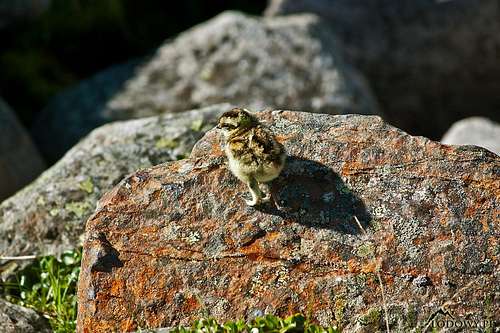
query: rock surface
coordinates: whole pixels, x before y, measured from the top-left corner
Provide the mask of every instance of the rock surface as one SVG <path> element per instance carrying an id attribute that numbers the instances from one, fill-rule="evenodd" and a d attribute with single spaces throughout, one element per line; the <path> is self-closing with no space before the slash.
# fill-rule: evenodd
<path id="1" fill-rule="evenodd" d="M 44 152 L 53 155 L 50 151 L 53 137 L 61 138 L 57 147 L 56 156 L 64 147 L 68 148 L 81 136 L 98 122 L 156 115 L 165 112 L 177 112 L 192 108 L 225 102 L 257 110 L 267 107 L 281 107 L 336 114 L 354 113 L 369 114 L 380 114 L 370 90 L 361 75 L 343 59 L 343 49 L 325 24 L 313 15 L 302 15 L 278 19 L 260 19 L 233 12 L 226 12 L 185 32 L 172 41 L 167 41 L 150 59 L 145 61 L 133 74 L 125 70 L 127 82 L 119 81 L 112 94 L 100 94 L 106 82 L 114 80 L 108 73 L 104 73 L 97 79 L 84 83 L 69 94 L 61 96 L 43 112 L 45 118 L 37 124 L 37 138 L 49 143 L 44 145 Z"/>
<path id="2" fill-rule="evenodd" d="M 500 124 L 492 121 L 486 118 L 478 117 L 470 117 L 456 122 L 445 134 L 441 140 L 441 143 L 453 145 L 474 145 L 485 148 L 499 155 L 500 155 Z"/>
<path id="3" fill-rule="evenodd" d="M 81 244 L 79 240 L 84 230 L 85 221 L 93 213 L 98 198 L 113 187 L 125 176 L 138 169 L 188 156 L 194 144 L 207 130 L 212 128 L 221 113 L 231 108 L 230 104 L 222 104 L 181 114 L 163 116 L 113 123 L 95 130 L 85 139 L 71 150 L 55 165 L 41 175 L 37 180 L 14 196 L 0 204 L 0 254 L 11 256 L 38 254 L 59 254 L 65 250 L 72 249 Z M 0 267 L 0 271 L 8 272 L 17 262 L 11 262 Z"/>
<path id="4" fill-rule="evenodd" d="M 479 114 L 500 122 L 500 64 L 498 57 L 500 46 L 500 3 L 496 0 L 471 1 L 467 0 L 440 1 L 430 0 L 272 0 L 267 11 L 268 16 L 308 12 L 317 14 L 326 19 L 346 46 L 349 59 L 357 65 L 369 79 L 387 117 L 391 123 L 412 133 L 438 139 L 457 120 Z"/>
<path id="5" fill-rule="evenodd" d="M 40 154 L 32 143 L 31 139 L 23 127 L 17 119 L 14 113 L 6 103 L 0 97 L 0 190 L 0 202 L 27 184 L 44 170 L 45 166 Z"/>
<path id="6" fill-rule="evenodd" d="M 322 325 L 337 324 L 349 332 L 359 329 L 367 331 L 384 330 L 383 302 L 377 276 L 379 271 L 384 287 L 389 323 L 393 331 L 406 332 L 415 327 L 423 327 L 431 314 L 443 305 L 456 316 L 490 318 L 499 312 L 499 218 L 500 158 L 485 150 L 473 147 L 451 147 L 420 137 L 413 137 L 384 123 L 379 117 L 272 111 L 260 113 L 261 120 L 268 124 L 289 152 L 288 163 L 282 174 L 271 186 L 277 205 L 269 204 L 254 208 L 246 206 L 247 188 L 228 171 L 217 131 L 210 131 L 196 144 L 190 159 L 168 163 L 139 171 L 125 179 L 101 199 L 98 209 L 88 221 L 79 286 L 78 332 L 132 331 L 136 329 L 185 325 L 207 314 L 221 320 L 252 317 L 268 313 L 285 316 L 297 312 L 308 313 Z"/>
<path id="7" fill-rule="evenodd" d="M 0 331 L 4 333 L 48 333 L 52 331 L 47 320 L 33 310 L 17 305 L 8 302 L 0 298 Z"/>

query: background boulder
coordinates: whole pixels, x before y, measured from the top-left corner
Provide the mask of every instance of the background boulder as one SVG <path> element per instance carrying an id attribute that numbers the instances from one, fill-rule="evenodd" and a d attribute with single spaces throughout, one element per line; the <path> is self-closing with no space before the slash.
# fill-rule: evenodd
<path id="1" fill-rule="evenodd" d="M 82 138 L 94 129 L 112 120 L 103 115 L 101 111 L 106 108 L 108 101 L 124 87 L 126 81 L 134 75 L 136 68 L 140 63 L 140 59 L 132 61 L 114 66 L 97 74 L 73 87 L 66 90 L 55 96 L 36 118 L 31 131 L 34 139 L 47 161 L 54 163 Z"/>
<path id="2" fill-rule="evenodd" d="M 134 329 L 185 325 L 201 317 L 212 316 L 220 320 L 250 318 L 268 313 L 284 316 L 298 312 L 306 313 L 322 325 L 338 324 L 347 332 L 363 330 L 370 332 L 384 330 L 385 309 L 389 312 L 388 321 L 393 331 L 407 332 L 416 327 L 423 328 L 430 316 L 442 306 L 459 318 L 492 319 L 500 310 L 498 299 L 498 238 L 497 217 L 500 157 L 480 148 L 446 146 L 422 137 L 413 137 L 383 122 L 378 116 L 335 115 L 274 111 L 258 114 L 286 147 L 289 157 L 283 173 L 271 186 L 277 203 L 253 208 L 243 203 L 248 189 L 229 172 L 216 130 L 210 131 L 196 145 L 190 158 L 141 170 L 129 176 L 102 198 L 96 212 L 88 221 L 79 286 L 78 332 L 130 331 Z M 385 291 L 385 303 L 378 278 L 379 274 Z"/>
<path id="3" fill-rule="evenodd" d="M 369 79 L 387 117 L 391 123 L 411 133 L 438 139 L 457 120 L 471 116 L 485 115 L 495 121 L 500 121 L 500 64 L 498 57 L 500 46 L 500 5 L 497 0 L 472 1 L 466 0 L 441 1 L 427 0 L 272 0 L 266 12 L 267 16 L 272 16 L 307 12 L 318 14 L 326 20 L 346 47 L 348 57 Z"/>
<path id="4" fill-rule="evenodd" d="M 476 145 L 487 149 L 499 155 L 500 153 L 500 124 L 494 122 L 486 118 L 480 117 L 473 117 L 469 118 L 463 119 L 453 124 L 449 130 L 445 134 L 441 140 L 442 143 L 454 145 Z"/>
<path id="5" fill-rule="evenodd" d="M 0 331 L 4 333 L 47 333 L 52 332 L 49 325 L 48 320 L 37 313 L 34 310 L 10 303 L 0 298 Z"/>
<path id="6" fill-rule="evenodd" d="M 46 171 L 31 184 L 15 195 L 0 204 L 0 253 L 7 256 L 60 254 L 65 250 L 73 249 L 81 244 L 80 237 L 83 233 L 86 219 L 94 212 L 97 200 L 128 174 L 138 169 L 181 158 L 188 156 L 195 142 L 209 129 L 213 127 L 219 115 L 231 108 L 227 103 L 174 115 L 170 115 L 113 123 L 97 129 L 72 149 L 56 164 Z M 18 262 L 4 262 L 0 270 L 9 273 Z"/>
<path id="7" fill-rule="evenodd" d="M 2 136 L 0 139 L 0 201 L 1 201 L 27 184 L 43 171 L 45 167 L 44 163 L 38 151 L 33 144 L 27 132 L 18 121 L 14 113 L 6 103 L 0 97 L 0 132 Z"/>
<path id="8" fill-rule="evenodd" d="M 368 114 L 380 114 L 370 90 L 361 75 L 343 59 L 343 48 L 327 25 L 314 15 L 300 15 L 283 18 L 261 19 L 234 12 L 224 12 L 216 17 L 181 34 L 158 49 L 155 54 L 136 69 L 126 67 L 117 71 L 121 79 L 116 80 L 111 74 L 116 72 L 104 73 L 57 98 L 42 113 L 34 129 L 35 136 L 41 144 L 43 152 L 53 159 L 71 146 L 80 137 L 92 128 L 106 121 L 135 118 L 173 112 L 225 102 L 256 110 L 268 107 L 282 107 L 335 114 L 355 113 Z M 54 137 L 62 138 L 55 147 L 51 143 Z"/>

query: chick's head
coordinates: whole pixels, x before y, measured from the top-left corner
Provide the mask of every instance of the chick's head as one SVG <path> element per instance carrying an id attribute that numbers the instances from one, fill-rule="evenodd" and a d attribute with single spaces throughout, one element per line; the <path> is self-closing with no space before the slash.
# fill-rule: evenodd
<path id="1" fill-rule="evenodd" d="M 241 130 L 249 128 L 254 126 L 258 123 L 257 119 L 246 110 L 241 108 L 236 108 L 224 113 L 219 119 L 217 128 L 221 129 L 226 137 Z"/>

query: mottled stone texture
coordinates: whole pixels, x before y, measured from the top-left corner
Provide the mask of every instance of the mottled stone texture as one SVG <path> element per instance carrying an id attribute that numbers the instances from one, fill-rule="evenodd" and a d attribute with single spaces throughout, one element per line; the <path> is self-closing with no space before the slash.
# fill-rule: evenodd
<path id="1" fill-rule="evenodd" d="M 52 157 L 62 153 L 93 128 L 105 122 L 149 116 L 185 110 L 225 102 L 257 110 L 268 107 L 296 109 L 334 114 L 358 113 L 363 114 L 381 114 L 369 87 L 362 76 L 343 56 L 343 48 L 327 25 L 315 15 L 308 14 L 268 19 L 256 18 L 236 12 L 225 12 L 212 19 L 188 30 L 172 40 L 168 40 L 149 58 L 143 60 L 141 66 L 123 65 L 102 73 L 59 96 L 43 111 L 34 129 L 37 139 L 43 143 L 44 152 Z M 61 138 L 55 145 L 51 145 L 54 137 Z"/>
<path id="2" fill-rule="evenodd" d="M 0 254 L 12 256 L 36 254 L 40 255 L 59 254 L 65 250 L 73 249 L 81 244 L 80 237 L 83 233 L 85 222 L 94 211 L 98 199 L 127 175 L 138 169 L 173 160 L 184 158 L 189 155 L 193 146 L 207 130 L 213 128 L 220 114 L 231 108 L 230 104 L 222 104 L 195 110 L 187 111 L 182 114 L 160 116 L 113 123 L 97 129 L 73 148 L 57 163 L 24 189 L 0 204 Z M 20 264 L 26 264 L 26 260 L 7 263 L 1 262 L 0 269 L 2 275 L 8 274 Z"/>
<path id="3" fill-rule="evenodd" d="M 3 333 L 48 333 L 52 331 L 47 320 L 33 310 L 18 305 L 12 304 L 4 300 L 0 299 L 0 331 Z"/>
<path id="4" fill-rule="evenodd" d="M 348 58 L 367 76 L 390 122 L 412 133 L 438 139 L 454 122 L 467 117 L 481 115 L 500 122 L 500 63 L 499 59 L 500 45 L 500 4 L 498 0 L 350 0 L 271 0 L 266 15 L 281 15 L 303 13 L 316 13 L 326 20 L 346 47 Z"/>
<path id="5" fill-rule="evenodd" d="M 0 201 L 8 197 L 27 184 L 43 171 L 46 168 L 44 162 L 28 134 L 18 120 L 11 108 L 0 98 L 0 131 L 1 135 L 0 142 Z"/>
<path id="6" fill-rule="evenodd" d="M 288 165 L 272 186 L 277 206 L 270 204 L 254 208 L 245 205 L 243 198 L 248 195 L 246 187 L 229 172 L 216 130 L 210 131 L 194 148 L 191 158 L 144 169 L 128 177 L 101 199 L 98 209 L 88 222 L 79 287 L 78 332 L 128 331 L 143 328 L 184 324 L 208 314 L 222 320 L 251 317 L 267 313 L 287 315 L 297 312 L 310 313 L 313 319 L 324 325 L 337 324 L 349 332 L 359 328 L 370 332 L 383 326 L 384 315 L 381 289 L 376 276 L 378 266 L 384 287 L 391 329 L 402 332 L 425 324 L 426 319 L 443 304 L 457 316 L 490 318 L 499 313 L 498 286 L 500 158 L 482 148 L 445 146 L 422 137 L 413 137 L 383 122 L 378 116 L 334 115 L 274 111 L 261 113 L 259 117 L 270 126 L 289 153 Z M 366 231 L 361 233 L 355 217 Z"/>

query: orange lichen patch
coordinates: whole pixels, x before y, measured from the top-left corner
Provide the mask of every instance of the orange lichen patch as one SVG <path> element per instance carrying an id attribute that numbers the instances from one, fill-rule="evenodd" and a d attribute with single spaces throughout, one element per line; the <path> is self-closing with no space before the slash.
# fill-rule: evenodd
<path id="1" fill-rule="evenodd" d="M 297 134 L 290 134 L 288 135 L 277 135 L 275 136 L 276 140 L 280 143 L 283 143 L 297 136 L 295 135 Z"/>
<path id="2" fill-rule="evenodd" d="M 239 251 L 247 256 L 251 260 L 271 260 L 278 259 L 272 248 L 266 246 L 264 249 L 263 244 L 266 243 L 268 244 L 280 236 L 278 232 L 271 232 L 266 234 L 261 238 L 257 239 L 253 242 L 240 248 Z"/>
<path id="3" fill-rule="evenodd" d="M 113 280 L 111 284 L 110 295 L 115 296 L 120 296 L 120 295 L 123 291 L 125 288 L 125 281 L 120 279 L 116 279 L 118 280 Z"/>
<path id="4" fill-rule="evenodd" d="M 384 285 L 389 286 L 391 286 L 394 282 L 394 276 L 393 276 L 389 274 L 382 274 L 381 277 L 383 280 Z"/>
<path id="5" fill-rule="evenodd" d="M 460 244 L 464 241 L 464 237 L 462 232 L 460 231 L 462 230 L 457 230 L 453 235 L 453 240 L 455 244 Z"/>
<path id="6" fill-rule="evenodd" d="M 157 234 L 159 229 L 159 227 L 155 225 L 151 225 L 149 226 L 145 226 L 140 229 L 140 233 L 143 235 Z"/>
<path id="7" fill-rule="evenodd" d="M 187 298 L 184 301 L 182 310 L 186 312 L 191 312 L 199 308 L 200 306 L 200 305 L 196 297 L 195 296 L 191 296 Z"/>
<path id="8" fill-rule="evenodd" d="M 361 170 L 363 169 L 364 164 L 359 162 L 345 162 L 342 167 L 341 173 L 343 177 L 344 176 L 354 175 L 356 174 Z"/>
<path id="9" fill-rule="evenodd" d="M 489 219 L 487 215 L 485 214 L 481 219 L 480 221 L 482 225 L 482 229 L 485 233 L 489 231 L 490 229 L 488 223 Z"/>
<path id="10" fill-rule="evenodd" d="M 500 255 L 500 248 L 499 239 L 496 237 L 489 237 L 487 241 L 488 245 L 487 246 L 487 252 L 489 256 L 490 256 L 492 260 L 498 260 L 498 259 Z"/>
<path id="11" fill-rule="evenodd" d="M 370 260 L 366 263 L 362 265 L 361 270 L 361 272 L 366 273 L 374 273 L 378 271 L 381 266 L 381 258 L 377 258 L 376 260 Z"/>
<path id="12" fill-rule="evenodd" d="M 132 318 L 130 318 L 123 320 L 120 324 L 120 330 L 123 332 L 129 332 L 135 330 L 137 327 L 136 323 L 134 322 Z"/>
<path id="13" fill-rule="evenodd" d="M 437 235 L 435 239 L 439 241 L 443 241 L 452 239 L 450 234 L 439 234 L 441 235 Z"/>
<path id="14" fill-rule="evenodd" d="M 225 154 L 221 147 L 221 145 L 220 143 L 212 146 L 211 153 L 214 156 L 225 156 Z"/>
<path id="15" fill-rule="evenodd" d="M 351 259 L 347 261 L 348 271 L 351 273 L 359 273 L 361 270 L 361 266 L 359 262 L 355 259 Z"/>
<path id="16" fill-rule="evenodd" d="M 441 212 L 436 211 L 439 209 L 437 207 L 436 210 L 434 213 L 435 215 L 439 215 L 440 216 L 439 220 L 439 224 L 444 227 L 447 227 L 449 223 L 449 211 L 446 210 L 445 212 L 441 211 Z"/>

